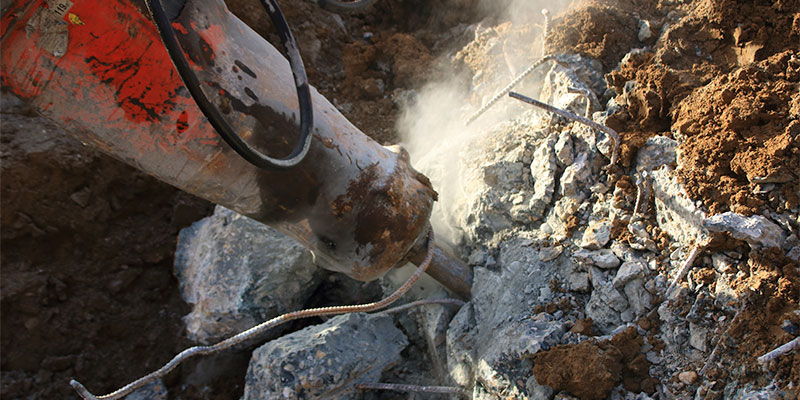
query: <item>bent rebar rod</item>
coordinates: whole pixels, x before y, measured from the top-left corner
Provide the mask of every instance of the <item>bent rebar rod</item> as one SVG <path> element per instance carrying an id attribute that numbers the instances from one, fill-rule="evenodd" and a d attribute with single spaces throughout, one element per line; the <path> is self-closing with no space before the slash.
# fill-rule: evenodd
<path id="1" fill-rule="evenodd" d="M 546 62 L 555 58 L 553 54 L 545 55 L 536 61 L 521 73 L 505 87 L 495 95 L 483 106 L 470 117 L 464 125 L 468 125 L 474 121 L 487 110 L 492 106 L 501 98 L 511 91 L 519 82 L 538 67 Z"/>
<path id="2" fill-rule="evenodd" d="M 159 369 L 107 395 L 95 396 L 76 380 L 71 380 L 70 384 L 84 400 L 114 400 L 119 399 L 155 380 L 163 377 L 188 358 L 199 355 L 207 355 L 223 351 L 257 337 L 274 327 L 289 321 L 310 317 L 374 311 L 388 306 L 405 294 L 424 272 L 432 260 L 435 247 L 433 230 L 430 229 L 427 236 L 427 254 L 414 273 L 404 284 L 389 296 L 379 301 L 366 304 L 315 308 L 297 311 L 284 314 L 262 323 L 211 346 L 194 346 L 183 351 Z"/>
<path id="3" fill-rule="evenodd" d="M 414 393 L 417 392 L 432 393 L 455 394 L 465 396 L 469 396 L 469 392 L 464 389 L 456 387 L 440 386 L 425 386 L 406 384 L 380 383 L 363 383 L 355 385 L 357 389 L 368 390 L 389 390 Z"/>
<path id="4" fill-rule="evenodd" d="M 546 110 L 553 113 L 568 119 L 585 124 L 595 129 L 601 130 L 611 137 L 614 143 L 610 160 L 610 165 L 615 165 L 618 157 L 618 151 L 620 143 L 620 138 L 617 132 L 610 128 L 589 119 L 542 102 L 515 92 L 508 92 L 509 96 L 516 99 Z"/>

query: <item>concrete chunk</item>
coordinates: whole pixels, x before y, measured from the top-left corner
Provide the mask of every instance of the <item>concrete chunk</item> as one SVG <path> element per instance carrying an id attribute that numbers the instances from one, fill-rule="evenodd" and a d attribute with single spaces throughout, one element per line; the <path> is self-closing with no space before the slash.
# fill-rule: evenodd
<path id="1" fill-rule="evenodd" d="M 672 170 L 667 167 L 663 167 L 653 172 L 656 210 L 656 220 L 659 227 L 671 237 L 685 246 L 690 246 L 696 243 L 703 243 L 708 237 L 708 231 L 703 225 L 703 221 L 706 217 L 705 213 L 697 208 L 694 203 L 688 196 Z"/>
<path id="2" fill-rule="evenodd" d="M 784 232 L 779 226 L 768 219 L 760 215 L 755 215 L 748 217 L 730 211 L 704 219 L 704 226 L 709 230 L 715 232 L 729 232 L 734 238 L 747 241 L 753 248 L 764 248 L 775 247 L 780 248 L 786 236 Z"/>
<path id="3" fill-rule="evenodd" d="M 296 242 L 273 229 L 218 205 L 214 214 L 181 231 L 178 242 L 174 264 L 181 294 L 185 301 L 193 306 L 191 313 L 184 317 L 189 338 L 200 343 L 210 343 L 239 332 L 275 316 L 302 308 L 308 298 L 319 284 L 324 274 L 314 265 L 311 253 Z"/>
<path id="4" fill-rule="evenodd" d="M 360 313 L 337 316 L 320 325 L 311 326 L 269 342 L 254 351 L 247 372 L 243 400 L 270 399 L 356 399 L 359 394 L 353 386 L 357 383 L 378 382 L 381 374 L 386 367 L 399 361 L 401 352 L 408 344 L 407 339 L 388 316 L 375 316 Z"/>

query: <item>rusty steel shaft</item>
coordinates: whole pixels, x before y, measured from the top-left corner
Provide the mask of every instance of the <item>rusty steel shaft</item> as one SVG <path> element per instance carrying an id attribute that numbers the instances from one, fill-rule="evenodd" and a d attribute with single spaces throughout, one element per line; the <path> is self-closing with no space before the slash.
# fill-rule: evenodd
<path id="1" fill-rule="evenodd" d="M 313 251 L 317 265 L 365 281 L 375 279 L 407 258 L 419 261 L 414 246 L 425 233 L 436 193 L 426 177 L 412 168 L 406 150 L 381 146 L 353 126 L 329 101 L 312 88 L 313 117 L 312 142 L 305 160 L 289 170 L 261 170 L 245 161 L 219 139 L 181 81 L 141 0 L 87 0 L 50 8 L 47 1 L 18 0 L 3 8 L 0 56 L 2 84 L 75 137 L 171 185 L 274 227 Z M 262 152 L 273 157 L 285 157 L 297 141 L 299 110 L 290 65 L 280 52 L 227 10 L 222 0 L 188 0 L 183 7 L 172 7 L 171 23 L 205 94 L 241 137 Z M 461 297 L 468 298 L 472 272 L 452 257 L 438 250 L 429 273 Z"/>

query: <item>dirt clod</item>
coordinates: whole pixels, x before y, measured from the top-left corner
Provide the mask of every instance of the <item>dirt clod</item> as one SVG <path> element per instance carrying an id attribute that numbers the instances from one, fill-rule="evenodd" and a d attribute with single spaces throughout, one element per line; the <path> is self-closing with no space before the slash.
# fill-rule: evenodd
<path id="1" fill-rule="evenodd" d="M 564 390 L 582 399 L 604 399 L 620 381 L 629 391 L 653 393 L 656 381 L 649 375 L 649 363 L 640 351 L 643 343 L 635 328 L 631 327 L 609 340 L 601 342 L 590 340 L 573 345 L 561 345 L 550 350 L 538 353 L 533 360 L 533 371 L 538 382 L 552 387 L 557 391 Z"/>

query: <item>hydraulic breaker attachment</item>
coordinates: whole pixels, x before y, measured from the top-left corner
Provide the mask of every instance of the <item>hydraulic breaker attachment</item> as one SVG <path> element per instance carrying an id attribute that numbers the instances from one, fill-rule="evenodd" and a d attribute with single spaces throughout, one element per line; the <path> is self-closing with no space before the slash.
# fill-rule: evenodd
<path id="1" fill-rule="evenodd" d="M 413 247 L 423 240 L 435 195 L 428 179 L 411 167 L 406 150 L 381 146 L 364 135 L 312 87 L 313 121 L 311 146 L 304 160 L 292 168 L 267 170 L 250 165 L 221 140 L 197 106 L 179 77 L 143 2 L 132 0 L 19 0 L 3 6 L 0 33 L 2 37 L 2 84 L 77 138 L 165 182 L 279 229 L 313 251 L 319 266 L 365 281 L 375 279 L 406 259 L 414 259 Z M 228 11 L 222 0 L 163 0 L 163 4 L 179 42 L 205 94 L 244 141 L 265 154 L 278 158 L 288 156 L 298 139 L 300 114 L 290 65 L 281 53 Z M 460 296 L 468 297 L 472 272 L 442 252 L 429 270 Z"/>

